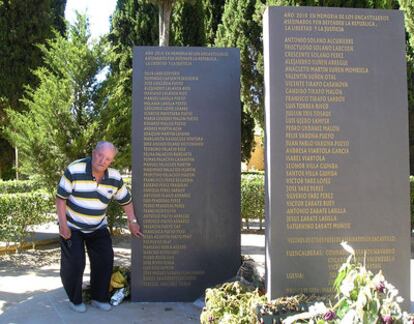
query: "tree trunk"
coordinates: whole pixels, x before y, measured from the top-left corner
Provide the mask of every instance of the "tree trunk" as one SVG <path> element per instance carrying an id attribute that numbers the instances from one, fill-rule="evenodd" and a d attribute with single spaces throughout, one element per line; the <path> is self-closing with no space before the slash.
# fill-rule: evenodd
<path id="1" fill-rule="evenodd" d="M 173 5 L 174 1 L 172 0 L 169 0 L 165 1 L 160 1 L 159 6 L 159 46 L 169 46 L 169 39 L 170 19 Z"/>

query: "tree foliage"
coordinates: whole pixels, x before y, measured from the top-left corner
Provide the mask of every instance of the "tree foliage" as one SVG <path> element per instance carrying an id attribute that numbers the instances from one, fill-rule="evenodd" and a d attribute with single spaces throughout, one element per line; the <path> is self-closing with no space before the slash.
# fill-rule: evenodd
<path id="1" fill-rule="evenodd" d="M 100 125 L 100 112 L 102 104 L 102 84 L 97 81 L 97 75 L 104 66 L 104 49 L 101 44 L 91 42 L 88 24 L 86 17 L 78 15 L 76 24 L 70 26 L 67 39 L 56 32 L 54 38 L 39 46 L 44 58 L 44 66 L 36 69 L 34 74 L 38 80 L 38 86 L 27 86 L 22 102 L 26 111 L 20 112 L 10 109 L 6 110 L 11 124 L 6 129 L 7 135 L 13 144 L 19 147 L 21 155 L 21 171 L 29 175 L 37 175 L 49 191 L 53 191 L 62 172 L 69 162 L 89 154 L 97 140 L 102 136 Z"/>
<path id="2" fill-rule="evenodd" d="M 111 20 L 110 32 L 108 38 L 111 48 L 111 71 L 115 73 L 132 68 L 132 46 L 155 46 L 158 42 L 158 30 L 157 26 L 158 22 L 157 10 L 156 6 L 147 0 L 118 0 L 116 8 Z"/>
<path id="3" fill-rule="evenodd" d="M 204 46 L 206 42 L 204 20 L 204 9 L 202 1 L 198 0 L 194 1 L 177 2 L 173 9 L 171 20 L 171 32 L 170 36 L 171 40 L 170 42 L 172 46 Z"/>
<path id="4" fill-rule="evenodd" d="M 24 90 L 24 85 L 29 84 L 34 85 L 37 81 L 31 70 L 42 64 L 42 54 L 40 49 L 35 44 L 44 44 L 46 40 L 54 36 L 52 30 L 52 26 L 56 29 L 63 35 L 65 31 L 62 15 L 63 17 L 66 0 L 36 0 L 32 1 L 16 0 L 2 0 L 0 4 L 0 69 L 2 72 L 2 78 L 0 78 L 0 97 L 6 98 L 8 105 L 15 109 L 21 108 L 21 104 L 18 100 L 22 97 Z"/>
<path id="5" fill-rule="evenodd" d="M 264 123 L 263 82 L 263 73 L 260 73 L 260 65 L 262 64 L 261 53 L 263 48 L 262 41 L 262 33 L 261 26 L 253 19 L 256 8 L 256 0 L 229 0 L 226 3 L 222 19 L 222 24 L 218 26 L 216 41 L 216 46 L 225 47 L 236 47 L 240 49 L 241 69 L 241 99 L 245 108 L 245 112 L 252 115 L 262 127 Z"/>
<path id="6" fill-rule="evenodd" d="M 66 0 L 35 0 L 31 1 L 17 0 L 2 0 L 0 3 L 0 70 L 2 74 L 0 81 L 0 126 L 6 123 L 4 110 L 7 106 L 20 111 L 25 108 L 20 101 L 24 91 L 24 86 L 28 84 L 35 87 L 37 80 L 31 71 L 42 64 L 42 54 L 36 44 L 44 44 L 47 39 L 53 37 L 52 26 L 56 29 L 63 35 L 65 32 L 65 25 L 63 17 L 66 4 Z M 13 177 L 12 167 L 14 158 L 14 150 L 6 139 L 0 135 L 0 141 L 1 145 L 0 156 L 0 178 L 7 179 Z"/>
<path id="7" fill-rule="evenodd" d="M 241 162 L 247 162 L 250 160 L 252 151 L 255 145 L 254 138 L 254 133 L 255 123 L 254 119 L 251 114 L 243 109 L 243 103 L 241 103 Z"/>
<path id="8" fill-rule="evenodd" d="M 263 76 L 259 72 L 258 66 L 261 64 L 258 56 L 263 46 L 261 44 L 261 30 L 259 25 L 253 20 L 256 4 L 256 0 L 228 0 L 225 5 L 221 23 L 218 27 L 215 45 L 219 47 L 236 47 L 240 49 L 241 72 L 241 98 L 243 110 L 242 111 L 242 161 L 248 161 L 250 158 L 250 153 L 253 146 L 255 120 L 263 126 L 264 122 L 263 105 Z"/>
<path id="9" fill-rule="evenodd" d="M 217 29 L 219 25 L 222 21 L 222 15 L 224 10 L 225 0 L 203 0 L 204 15 L 205 37 L 207 46 L 214 46 Z"/>

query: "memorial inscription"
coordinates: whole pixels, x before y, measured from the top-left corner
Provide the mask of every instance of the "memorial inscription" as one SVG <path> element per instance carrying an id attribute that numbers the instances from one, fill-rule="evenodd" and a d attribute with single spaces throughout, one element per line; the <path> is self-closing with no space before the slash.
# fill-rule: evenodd
<path id="1" fill-rule="evenodd" d="M 185 212 L 185 199 L 190 199 L 189 185 L 193 182 L 196 175 L 195 161 L 194 156 L 190 148 L 203 147 L 203 137 L 197 136 L 191 136 L 190 132 L 184 130 L 188 123 L 198 123 L 198 118 L 188 107 L 187 97 L 192 88 L 191 84 L 199 79 L 195 76 L 184 76 L 178 71 L 144 71 L 144 132 L 143 201 L 144 213 L 143 226 L 145 230 L 143 265 L 143 285 L 147 287 L 154 287 L 163 286 L 167 287 L 188 286 L 196 279 L 198 275 L 203 275 L 205 271 L 176 271 L 175 256 L 187 248 L 187 241 L 191 239 L 192 234 L 185 228 L 190 222 L 190 214 Z M 166 61 L 161 58 L 169 58 L 168 53 L 157 53 L 157 57 L 153 51 L 147 51 L 144 58 L 145 66 L 159 65 L 161 63 L 175 63 L 174 58 Z"/>
<path id="2" fill-rule="evenodd" d="M 241 153 L 230 146 L 240 139 L 240 108 L 238 100 L 238 54 L 236 50 L 225 49 L 175 48 L 162 48 L 145 47 L 134 49 L 134 111 L 133 126 L 134 162 L 133 171 L 134 199 L 145 235 L 142 243 L 135 242 L 133 248 L 133 300 L 148 301 L 176 301 L 193 300 L 201 295 L 204 288 L 232 276 L 231 272 L 237 269 L 240 252 L 238 232 L 235 228 L 239 228 L 240 176 L 232 168 L 238 168 Z M 224 160 L 211 160 L 214 155 L 222 155 Z M 217 224 L 222 232 L 211 231 Z M 222 263 L 217 272 L 211 268 Z M 227 242 L 230 237 L 236 241 Z M 224 188 L 230 189 L 224 194 Z M 206 197 L 215 199 L 206 201 Z"/>
<path id="3" fill-rule="evenodd" d="M 268 183 L 268 254 L 273 261 L 267 261 L 268 290 L 271 297 L 299 293 L 332 293 L 332 282 L 347 253 L 338 246 L 341 241 L 348 241 L 356 250 L 360 258 L 367 252 L 367 267 L 374 272 L 383 269 L 402 287 L 403 293 L 408 297 L 409 264 L 408 199 L 408 147 L 403 27 L 401 12 L 381 10 L 359 10 L 328 8 L 287 8 L 269 8 L 265 14 L 264 27 L 265 41 L 267 157 Z M 397 263 L 400 273 L 393 272 Z M 389 227 L 393 222 L 399 222 L 397 226 Z M 394 134 L 388 133 L 387 128 L 393 129 Z M 285 185 L 277 188 L 279 182 Z M 277 270 L 273 263 L 278 262 Z"/>

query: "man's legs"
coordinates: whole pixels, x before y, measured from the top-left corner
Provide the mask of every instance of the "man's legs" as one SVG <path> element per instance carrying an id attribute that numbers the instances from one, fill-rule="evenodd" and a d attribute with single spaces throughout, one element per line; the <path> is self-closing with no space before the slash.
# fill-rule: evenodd
<path id="1" fill-rule="evenodd" d="M 66 240 L 60 237 L 61 251 L 61 264 L 60 275 L 65 290 L 70 300 L 73 304 L 77 305 L 82 303 L 82 282 L 85 265 L 85 253 L 83 236 L 81 232 L 76 230 L 72 230 L 72 235 L 70 239 Z"/>
<path id="2" fill-rule="evenodd" d="M 91 293 L 92 299 L 99 302 L 108 303 L 109 301 L 109 286 L 112 273 L 114 255 L 112 247 L 112 241 L 108 229 L 104 228 L 105 229 L 100 229 L 88 235 L 86 242 L 87 251 L 90 259 L 91 275 L 90 274 Z"/>

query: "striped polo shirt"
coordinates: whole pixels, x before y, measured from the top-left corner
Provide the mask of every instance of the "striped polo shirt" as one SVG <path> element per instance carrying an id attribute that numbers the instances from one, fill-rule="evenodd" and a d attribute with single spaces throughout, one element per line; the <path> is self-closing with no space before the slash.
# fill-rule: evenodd
<path id="1" fill-rule="evenodd" d="M 92 174 L 92 169 L 91 158 L 89 157 L 72 162 L 65 171 L 59 183 L 57 190 L 57 197 L 66 200 L 66 214 L 68 225 L 71 228 L 80 230 L 86 233 L 105 227 L 107 224 L 106 211 L 111 199 L 115 199 L 120 205 L 126 205 L 130 203 L 132 199 L 130 193 L 126 187 L 119 172 L 111 168 L 107 169 L 100 183 L 96 181 Z"/>

